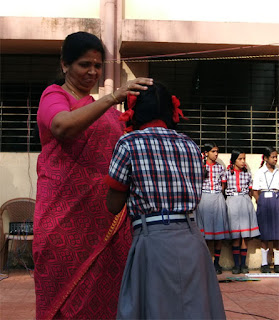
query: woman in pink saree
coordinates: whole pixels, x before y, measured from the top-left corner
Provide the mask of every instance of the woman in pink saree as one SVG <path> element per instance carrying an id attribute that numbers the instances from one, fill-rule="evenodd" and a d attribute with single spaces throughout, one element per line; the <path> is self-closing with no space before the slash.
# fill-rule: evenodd
<path id="1" fill-rule="evenodd" d="M 103 180 L 107 173 L 114 146 L 123 132 L 123 128 L 118 120 L 119 112 L 112 106 L 124 101 L 128 93 L 138 95 L 140 90 L 145 90 L 146 86 L 152 84 L 152 79 L 138 78 L 128 83 L 111 94 L 94 101 L 90 92 L 101 76 L 104 57 L 104 50 L 99 39 L 93 35 L 85 32 L 78 32 L 67 36 L 62 47 L 61 65 L 65 78 L 63 85 L 51 85 L 42 94 L 37 118 L 42 147 L 42 151 L 38 158 L 37 169 L 38 176 L 36 205 L 34 221 L 34 232 L 33 253 L 35 264 L 36 319 L 111 319 L 115 318 L 122 275 L 131 241 L 130 226 L 125 217 L 125 207 L 115 219 L 105 206 L 107 187 Z"/>

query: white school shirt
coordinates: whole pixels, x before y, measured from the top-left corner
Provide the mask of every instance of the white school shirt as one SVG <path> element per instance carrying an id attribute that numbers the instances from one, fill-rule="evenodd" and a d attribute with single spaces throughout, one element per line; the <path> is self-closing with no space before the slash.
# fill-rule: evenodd
<path id="1" fill-rule="evenodd" d="M 255 176 L 253 182 L 253 189 L 256 190 L 268 190 L 275 189 L 279 190 L 279 172 L 278 168 L 275 168 L 273 172 L 270 172 L 267 167 L 265 162 L 265 164 L 255 173 Z"/>

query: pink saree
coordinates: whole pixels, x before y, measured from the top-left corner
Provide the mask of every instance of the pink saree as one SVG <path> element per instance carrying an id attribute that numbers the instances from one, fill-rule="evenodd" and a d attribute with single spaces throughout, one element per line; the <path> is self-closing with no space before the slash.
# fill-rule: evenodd
<path id="1" fill-rule="evenodd" d="M 119 112 L 111 108 L 82 134 L 75 139 L 58 143 L 44 124 L 43 113 L 38 112 L 38 121 L 42 145 L 42 151 L 38 159 L 37 170 L 38 174 L 37 197 L 34 221 L 34 232 L 33 253 L 35 265 L 36 319 L 114 319 L 116 315 L 118 296 L 123 272 L 131 240 L 130 225 L 125 210 L 115 217 L 108 211 L 105 204 L 107 188 L 103 180 L 108 171 L 108 167 L 115 143 L 122 134 L 123 130 L 118 122 Z M 73 104 L 62 88 L 54 85 L 46 89 L 40 102 L 50 93 L 56 92 L 65 96 L 71 105 L 71 110 L 82 107 L 92 102 L 92 97 L 88 96 Z"/>

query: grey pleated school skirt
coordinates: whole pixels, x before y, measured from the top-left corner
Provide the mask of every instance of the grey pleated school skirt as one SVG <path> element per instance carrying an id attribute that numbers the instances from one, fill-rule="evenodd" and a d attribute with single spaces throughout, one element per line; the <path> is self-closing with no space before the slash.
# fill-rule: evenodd
<path id="1" fill-rule="evenodd" d="M 196 218 L 197 224 L 201 232 L 204 236 L 206 240 L 215 240 L 230 239 L 230 234 L 229 229 L 227 209 L 225 199 L 222 193 L 207 193 L 203 192 L 202 195 L 201 200 L 196 210 Z"/>
<path id="2" fill-rule="evenodd" d="M 229 223 L 229 227 L 231 234 L 232 239 L 245 238 L 249 238 L 256 237 L 260 235 L 256 214 L 253 204 L 249 195 L 247 194 L 240 194 L 237 196 L 228 196 L 226 200 L 228 211 Z"/>
<path id="3" fill-rule="evenodd" d="M 189 218 L 187 222 L 173 222 L 168 225 L 156 224 L 134 230 L 133 242 L 129 254 L 122 281 L 118 305 L 117 319 L 125 319 L 129 320 L 140 319 L 193 319 L 197 320 L 206 319 L 226 319 L 222 299 L 214 267 L 207 246 L 196 225 Z"/>

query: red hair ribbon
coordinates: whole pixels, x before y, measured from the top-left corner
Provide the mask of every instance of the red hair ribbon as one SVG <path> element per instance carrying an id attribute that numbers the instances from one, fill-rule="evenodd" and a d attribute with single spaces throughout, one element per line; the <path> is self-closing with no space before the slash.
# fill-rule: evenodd
<path id="1" fill-rule="evenodd" d="M 137 100 L 137 96 L 129 94 L 127 96 L 127 102 L 128 110 L 127 110 L 123 113 L 120 115 L 119 120 L 127 122 L 131 120 L 134 114 L 134 110 L 133 109 L 135 105 Z M 184 116 L 182 111 L 183 110 L 179 109 L 180 103 L 179 99 L 175 96 L 172 96 L 173 112 L 173 116 L 172 118 L 175 123 L 177 123 L 181 120 L 179 120 L 179 116 L 186 120 L 190 120 L 188 118 Z M 125 129 L 127 130 L 125 131 L 129 132 L 133 130 L 133 127 L 131 126 Z"/>
<path id="2" fill-rule="evenodd" d="M 232 161 L 230 159 L 230 163 L 227 167 L 227 171 L 228 170 L 232 167 Z"/>
<path id="3" fill-rule="evenodd" d="M 127 122 L 130 120 L 132 120 L 133 114 L 134 116 L 134 111 L 133 109 L 136 103 L 137 97 L 137 96 L 129 94 L 127 96 L 127 102 L 128 110 L 127 110 L 123 113 L 120 115 L 119 120 Z"/>
<path id="4" fill-rule="evenodd" d="M 173 115 L 172 119 L 175 123 L 179 123 L 180 119 L 179 121 L 179 114 L 183 119 L 188 120 L 189 120 L 186 116 L 185 118 L 181 109 L 179 109 L 180 103 L 179 99 L 175 96 L 173 94 L 172 99 L 172 103 L 174 108 L 173 111 Z"/>
<path id="5" fill-rule="evenodd" d="M 127 127 L 124 129 L 124 133 L 128 133 L 134 131 L 134 127 L 132 125 L 128 127 Z"/>

